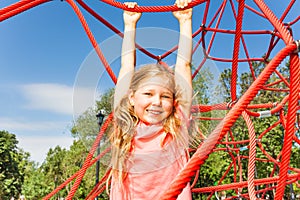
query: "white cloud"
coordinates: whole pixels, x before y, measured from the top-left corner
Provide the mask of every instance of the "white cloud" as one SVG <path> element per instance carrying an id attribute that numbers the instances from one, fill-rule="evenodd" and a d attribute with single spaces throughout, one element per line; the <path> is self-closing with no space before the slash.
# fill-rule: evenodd
<path id="1" fill-rule="evenodd" d="M 29 152 L 31 156 L 31 160 L 37 162 L 42 163 L 46 156 L 46 155 L 50 148 L 54 148 L 58 145 L 64 148 L 68 148 L 72 144 L 73 138 L 70 133 L 68 129 L 70 128 L 70 122 L 62 121 L 28 121 L 11 119 L 11 118 L 0 117 L 0 126 L 2 130 L 5 130 L 16 135 L 17 139 L 19 142 L 18 147 L 22 148 L 25 152 Z"/>
<path id="2" fill-rule="evenodd" d="M 59 121 L 44 121 L 40 122 L 34 121 L 28 121 L 12 119 L 13 118 L 0 117 L 0 125 L 1 129 L 6 130 L 13 132 L 26 131 L 45 131 L 49 130 L 53 131 L 57 131 L 61 132 L 64 129 L 69 125 L 69 122 Z"/>
<path id="3" fill-rule="evenodd" d="M 85 88 L 83 87 L 79 88 L 75 88 L 65 85 L 59 84 L 41 83 L 36 84 L 29 84 L 20 86 L 22 92 L 24 96 L 28 102 L 24 105 L 28 109 L 43 110 L 61 114 L 74 115 L 80 114 L 90 107 L 95 104 L 95 88 Z"/>
<path id="4" fill-rule="evenodd" d="M 17 136 L 17 139 L 19 142 L 18 146 L 24 150 L 25 152 L 29 152 L 31 156 L 30 159 L 41 164 L 45 159 L 48 152 L 50 148 L 54 148 L 57 146 L 59 146 L 63 148 L 69 149 L 69 148 L 73 142 L 74 139 L 70 136 L 65 135 L 55 136 L 26 136 L 22 135 L 24 136 Z"/>
<path id="5" fill-rule="evenodd" d="M 87 87 L 73 87 L 61 84 L 38 83 L 36 84 L 28 84 L 17 87 L 25 99 L 20 98 L 22 104 L 19 104 L 27 109 L 44 111 L 40 113 L 42 117 L 37 119 L 29 113 L 22 116 L 0 116 L 0 129 L 8 131 L 16 135 L 19 142 L 18 146 L 31 154 L 31 159 L 37 162 L 41 163 L 45 158 L 49 148 L 53 148 L 58 145 L 67 149 L 72 143 L 73 139 L 69 131 L 72 125 L 71 117 L 82 113 L 88 108 L 94 105 L 97 95 L 95 89 Z M 53 115 L 51 114 L 63 114 L 63 121 L 61 116 Z M 48 120 L 44 122 L 42 119 Z"/>

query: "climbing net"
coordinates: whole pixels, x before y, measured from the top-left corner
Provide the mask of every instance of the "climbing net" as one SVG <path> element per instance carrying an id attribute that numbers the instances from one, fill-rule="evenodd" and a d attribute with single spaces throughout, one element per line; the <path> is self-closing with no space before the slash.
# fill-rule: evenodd
<path id="1" fill-rule="evenodd" d="M 202 48 L 205 55 L 201 63 L 194 71 L 194 78 L 207 60 L 229 64 L 231 69 L 230 102 L 225 102 L 213 105 L 194 105 L 191 111 L 204 113 L 216 110 L 226 110 L 227 114 L 220 121 L 198 148 L 192 150 L 192 156 L 188 163 L 164 194 L 162 199 L 175 199 L 188 182 L 192 182 L 192 192 L 202 194 L 207 194 L 207 199 L 211 199 L 215 192 L 224 191 L 235 191 L 235 194 L 225 199 L 265 199 L 267 191 L 276 191 L 274 199 L 281 200 L 284 196 L 286 187 L 300 187 L 300 164 L 292 166 L 290 158 L 294 148 L 299 148 L 300 143 L 299 134 L 300 118 L 299 95 L 300 81 L 300 66 L 298 53 L 300 49 L 300 42 L 293 38 L 293 29 L 300 20 L 300 15 L 289 21 L 285 17 L 293 11 L 296 0 L 290 0 L 281 16 L 277 17 L 265 2 L 261 0 L 254 0 L 246 4 L 245 0 L 240 0 L 236 2 L 229 0 L 218 1 L 213 3 L 208 0 L 193 0 L 188 7 L 203 7 L 201 24 L 193 35 L 197 42 L 195 49 Z M 118 80 L 97 43 L 81 11 L 83 9 L 114 32 L 122 36 L 122 32 L 112 25 L 98 13 L 81 0 L 65 0 L 72 8 L 78 17 L 90 41 L 114 84 Z M 231 163 L 227 166 L 219 180 L 215 185 L 196 188 L 197 178 L 202 167 L 210 155 L 221 150 L 231 159 Z M 66 199 L 72 199 L 88 168 L 110 151 L 109 147 L 95 158 L 93 156 L 104 133 L 112 119 L 110 114 L 102 127 L 81 169 L 43 199 L 49 199 L 73 180 L 75 180 Z M 51 0 L 22 0 L 0 10 L 0 21 L 4 20 Z M 267 37 L 268 45 L 260 48 L 265 48 L 263 57 L 253 57 L 255 53 L 250 51 L 251 44 L 247 43 L 247 37 L 253 35 L 263 35 Z M 275 155 L 268 152 L 267 144 L 264 139 L 269 133 L 278 134 L 274 129 L 279 126 L 281 127 L 282 147 Z M 232 39 L 228 41 L 232 46 L 230 57 L 214 55 L 212 49 L 218 45 L 217 41 L 218 35 L 231 35 Z M 252 74 L 252 79 L 247 90 L 238 97 L 238 88 L 237 84 L 238 70 L 242 68 Z M 255 103 L 254 98 L 264 91 L 271 91 L 275 94 L 279 93 L 284 97 L 278 102 Z M 271 28 L 254 30 L 248 27 L 245 17 L 246 12 L 258 19 L 262 19 L 269 24 Z M 131 10 L 139 12 L 168 12 L 177 10 L 176 5 L 165 6 L 139 6 Z M 109 173 L 108 171 L 85 199 L 93 199 L 105 190 L 105 183 Z M 147 56 L 161 62 L 174 51 L 176 51 L 176 47 L 160 55 L 155 55 L 137 44 L 138 49 Z M 247 132 L 243 140 L 238 139 L 233 132 L 233 128 L 240 119 L 244 121 Z M 221 27 L 223 14 L 228 10 L 232 13 L 234 27 L 230 29 Z M 263 129 L 255 130 L 257 120 L 272 116 L 277 119 Z M 269 163 L 271 173 L 266 177 L 261 177 L 256 167 L 259 163 Z M 120 2 L 109 0 L 101 0 L 101 2 L 120 9 L 128 9 Z M 288 75 L 282 73 L 278 68 L 285 59 L 289 61 Z M 264 63 L 264 67 L 258 75 L 254 69 L 254 62 Z M 224 181 L 227 176 L 233 177 L 230 183 Z M 229 52 L 226 48 L 221 45 L 217 47 Z M 273 75 L 277 76 L 275 80 L 269 78 Z M 217 8 L 213 13 L 211 7 Z M 253 21 L 249 23 L 257 23 Z"/>

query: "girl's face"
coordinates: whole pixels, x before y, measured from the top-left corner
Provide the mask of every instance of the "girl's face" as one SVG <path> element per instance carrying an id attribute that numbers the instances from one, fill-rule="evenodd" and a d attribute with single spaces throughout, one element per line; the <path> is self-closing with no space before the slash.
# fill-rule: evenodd
<path id="1" fill-rule="evenodd" d="M 174 99 L 173 96 L 173 92 L 166 87 L 163 79 L 154 77 L 149 80 L 138 88 L 135 93 L 131 93 L 129 97 L 130 102 L 134 107 L 134 111 L 135 113 L 141 121 L 151 124 L 157 124 L 161 122 L 165 119 L 172 113 L 173 109 L 173 103 Z"/>

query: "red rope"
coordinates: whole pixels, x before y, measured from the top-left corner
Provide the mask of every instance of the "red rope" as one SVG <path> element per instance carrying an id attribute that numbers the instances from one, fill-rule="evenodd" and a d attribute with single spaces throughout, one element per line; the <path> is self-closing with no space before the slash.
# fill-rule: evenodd
<path id="1" fill-rule="evenodd" d="M 195 119 L 206 120 L 222 120 L 212 133 L 195 152 L 188 164 L 176 178 L 173 184 L 166 192 L 162 199 L 174 199 L 197 172 L 210 153 L 218 151 L 227 152 L 232 161 L 218 182 L 218 186 L 191 189 L 195 192 L 209 193 L 207 198 L 211 199 L 215 191 L 232 189 L 237 193 L 242 192 L 242 188 L 248 187 L 248 193 L 240 193 L 239 197 L 255 199 L 255 193 L 265 195 L 268 190 L 276 189 L 276 200 L 282 200 L 286 184 L 294 183 L 299 187 L 300 169 L 289 167 L 292 144 L 294 142 L 300 144 L 300 140 L 295 134 L 296 128 L 294 124 L 296 117 L 296 112 L 299 108 L 298 104 L 300 83 L 299 57 L 294 51 L 296 46 L 293 42 L 291 26 L 300 20 L 300 16 L 296 17 L 293 21 L 284 23 L 283 21 L 291 10 L 296 1 L 291 0 L 279 20 L 262 0 L 254 0 L 260 10 L 259 11 L 245 4 L 244 0 L 238 2 L 238 12 L 236 16 L 233 0 L 224 0 L 217 9 L 210 21 L 207 19 L 212 2 L 208 0 L 195 0 L 187 7 L 194 7 L 205 2 L 205 7 L 201 26 L 193 33 L 193 38 L 200 37 L 193 51 L 194 53 L 201 45 L 205 56 L 199 66 L 194 66 L 193 79 L 209 59 L 216 62 L 232 63 L 231 100 L 237 100 L 237 72 L 240 63 L 244 62 L 249 66 L 254 82 L 238 102 L 230 103 L 221 103 L 213 105 L 195 105 L 191 108 L 193 113 L 229 110 L 225 118 L 211 117 L 195 117 Z M 44 198 L 45 200 L 50 198 L 76 178 L 75 182 L 67 198 L 72 199 L 87 169 L 108 151 L 103 152 L 96 158 L 92 160 L 96 144 L 98 144 L 103 133 L 102 128 L 91 150 L 88 155 L 82 168 Z M 255 35 L 270 35 L 270 41 L 264 58 L 250 57 L 243 35 Z M 282 151 L 273 159 L 262 142 L 263 137 L 280 124 L 285 131 Z M 73 0 L 67 0 L 78 17 L 90 41 L 111 79 L 116 83 L 116 78 L 100 49 L 81 12 Z M 234 46 L 231 58 L 215 57 L 211 53 L 217 34 L 234 34 Z M 3 21 L 50 0 L 22 0 L 0 10 L 0 21 Z M 268 20 L 273 26 L 274 30 L 242 30 L 244 9 L 248 9 L 252 13 Z M 279 113 L 279 120 L 269 126 L 256 137 L 250 117 L 261 117 L 261 112 L 256 109 L 263 109 L 272 115 Z M 133 9 L 129 9 L 122 3 L 111 0 L 101 0 L 105 3 L 121 9 L 139 12 L 166 12 L 179 10 L 175 5 L 167 6 L 138 6 Z M 281 92 L 287 92 L 281 102 L 248 105 L 259 90 Z M 234 135 L 230 129 L 240 115 L 244 116 L 249 132 L 249 139 L 236 141 Z M 254 179 L 255 162 L 273 162 L 273 169 L 269 178 L 261 179 Z M 235 30 L 227 30 L 219 27 L 228 2 L 230 3 L 236 24 Z M 123 33 L 116 28 L 88 6 L 81 0 L 77 0 L 78 4 L 107 27 L 122 37 Z M 283 59 L 290 54 L 290 77 L 285 77 L 276 68 Z M 160 56 L 154 55 L 136 43 L 137 48 L 147 56 L 160 61 L 173 53 L 178 47 L 174 47 Z M 88 195 L 86 199 L 93 199 L 105 190 L 105 183 L 107 173 Z M 260 62 L 268 64 L 257 78 L 251 62 Z M 241 163 L 242 159 L 248 159 L 248 180 L 243 182 L 242 177 L 243 169 Z M 270 58 L 271 53 L 282 40 L 287 45 L 274 58 Z M 221 185 L 223 181 L 230 171 L 233 171 L 233 183 Z M 280 78 L 268 84 L 264 84 L 273 72 Z M 256 144 L 265 157 L 264 159 L 255 157 Z M 241 145 L 249 149 L 249 156 L 240 155 Z M 239 58 L 240 49 L 240 41 L 243 46 L 245 58 Z M 255 190 L 256 185 L 265 185 L 265 189 Z M 289 175 L 287 170 L 292 170 L 295 174 Z M 273 177 L 279 170 L 279 177 Z M 217 144 L 224 145 L 214 149 Z M 268 185 L 277 183 L 277 187 Z M 284 107 L 289 107 L 286 114 Z M 194 180 L 194 186 L 197 180 L 197 175 Z M 233 195 L 230 199 L 237 197 Z M 240 176 L 238 181 L 238 172 Z"/>
<path id="2" fill-rule="evenodd" d="M 240 50 L 240 41 L 242 36 L 241 32 L 242 28 L 243 17 L 244 13 L 244 6 L 245 2 L 244 0 L 240 0 L 238 6 L 238 14 L 236 22 L 236 31 L 234 43 L 233 57 L 232 62 L 232 66 L 231 85 L 231 98 L 234 102 L 237 98 L 236 93 L 237 79 L 238 61 L 239 54 Z"/>
<path id="3" fill-rule="evenodd" d="M 297 54 L 293 54 L 291 55 L 290 66 L 290 91 L 288 111 L 284 139 L 283 147 L 282 152 L 282 156 L 279 175 L 280 179 L 279 178 L 278 186 L 275 197 L 275 200 L 281 200 L 284 194 L 285 187 L 286 185 L 286 181 L 290 159 L 292 145 L 293 137 L 295 133 L 295 127 L 296 113 L 298 109 L 298 99 L 300 84 L 300 67 L 299 58 Z"/>
<path id="4" fill-rule="evenodd" d="M 125 10 L 133 11 L 138 12 L 171 12 L 179 10 L 179 9 L 176 5 L 162 6 L 137 6 L 134 8 L 129 8 L 123 4 L 123 3 L 112 0 L 100 0 L 103 2 L 115 7 Z M 207 1 L 208 0 L 194 0 L 185 8 L 191 8 L 200 4 Z"/>
<path id="5" fill-rule="evenodd" d="M 201 41 L 199 41 L 199 43 L 202 42 L 203 45 L 202 46 L 205 52 L 205 56 L 206 55 L 202 62 L 195 71 L 192 76 L 194 78 L 196 75 L 200 70 L 202 66 L 206 60 L 209 54 L 216 34 L 216 32 L 214 32 L 211 38 L 210 42 L 207 49 L 205 46 L 205 39 L 204 39 L 206 34 L 207 28 L 205 27 L 206 21 L 206 17 L 204 17 L 203 20 L 202 24 L 200 28 L 201 28 L 202 34 Z M 214 21 L 217 17 L 219 14 L 219 17 L 216 24 L 216 29 L 219 25 L 221 20 L 221 18 L 224 12 L 226 4 L 226 1 L 223 1 L 223 2 L 220 7 L 219 7 L 217 12 L 215 14 L 208 26 L 209 27 L 211 27 Z M 207 8 L 208 10 L 207 6 L 205 12 L 207 12 Z"/>
<path id="6" fill-rule="evenodd" d="M 96 198 L 99 194 L 103 192 L 103 191 L 106 187 L 106 182 L 111 172 L 111 167 L 104 175 L 102 178 L 94 188 L 87 196 L 85 199 L 87 200 L 91 199 L 91 200 Z"/>
<path id="7" fill-rule="evenodd" d="M 60 191 L 60 190 L 64 188 L 73 180 L 78 176 L 80 170 L 78 171 L 70 177 L 64 182 L 56 188 L 53 191 L 43 198 L 43 200 L 47 200 L 51 198 L 54 195 Z M 89 167 L 93 165 L 95 162 L 101 158 L 110 151 L 110 147 L 101 152 L 101 154 L 100 154 L 94 159 L 90 162 Z"/>
<path id="8" fill-rule="evenodd" d="M 181 172 L 176 178 L 173 183 L 165 193 L 162 198 L 166 200 L 171 199 L 176 199 L 177 197 L 185 186 L 187 182 L 189 182 L 191 178 L 195 173 L 195 172 L 204 161 L 207 157 L 216 144 L 217 141 L 221 139 L 224 135 L 235 122 L 238 117 L 245 108 L 254 97 L 262 86 L 274 71 L 284 58 L 297 48 L 295 44 L 290 44 L 280 51 L 274 58 L 265 68 L 259 76 L 253 83 L 237 103 L 229 112 L 224 119 L 215 129 L 209 136 L 202 146 L 198 149 Z"/>
<path id="9" fill-rule="evenodd" d="M 16 3 L 4 8 L 0 10 L 0 22 L 5 20 L 11 17 L 21 13 L 32 8 L 37 6 L 46 2 L 48 2 L 51 0 L 23 0 L 25 1 L 20 1 Z"/>
<path id="10" fill-rule="evenodd" d="M 115 75 L 109 65 L 109 64 L 105 58 L 97 42 L 88 26 L 88 25 L 83 15 L 78 7 L 73 0 L 66 0 L 70 5 L 71 6 L 78 17 L 88 37 L 101 61 L 105 68 L 107 72 L 110 76 L 113 82 L 116 83 L 117 79 Z"/>
<path id="11" fill-rule="evenodd" d="M 282 38 L 286 45 L 287 45 L 293 42 L 292 38 L 289 32 L 283 25 L 276 17 L 266 4 L 261 0 L 254 0 L 254 1 L 261 10 L 269 20 L 278 32 L 281 34 Z"/>
<path id="12" fill-rule="evenodd" d="M 71 189 L 66 198 L 66 200 L 71 200 L 80 184 L 83 177 L 84 177 L 85 173 L 89 166 L 91 160 L 95 152 L 98 147 L 98 143 L 99 144 L 102 137 L 105 132 L 105 131 L 111 122 L 113 116 L 114 115 L 110 114 L 104 123 L 99 132 L 98 136 L 97 136 L 91 149 L 87 156 L 83 165 L 80 171 L 79 172 L 77 177 Z"/>
<path id="13" fill-rule="evenodd" d="M 123 33 L 115 27 L 102 17 L 99 15 L 86 4 L 81 0 L 77 0 L 78 3 L 87 11 L 93 16 L 110 29 L 121 37 L 123 37 Z M 157 60 L 158 58 L 159 57 L 155 55 L 143 48 L 138 44 L 136 44 L 136 47 L 142 52 L 146 55 L 152 58 Z"/>
<path id="14" fill-rule="evenodd" d="M 213 186 L 198 188 L 192 189 L 192 192 L 199 193 L 207 193 L 213 191 L 220 191 L 229 190 L 233 190 L 237 188 L 246 188 L 248 185 L 248 181 L 243 181 L 241 182 L 237 182 L 228 184 Z M 273 184 L 277 182 L 279 178 L 280 177 L 268 177 L 270 178 L 255 179 L 254 182 L 255 186 L 258 185 L 262 185 Z M 288 174 L 287 179 L 288 180 L 298 179 L 300 178 L 300 174 L 299 173 L 297 174 Z"/>
<path id="15" fill-rule="evenodd" d="M 251 200 L 255 200 L 256 199 L 255 192 L 255 186 L 254 181 L 255 171 L 256 145 L 256 137 L 255 133 L 254 126 L 249 116 L 246 112 L 243 112 L 242 114 L 244 119 L 246 122 L 249 132 L 249 141 L 250 139 L 249 148 L 249 152 L 248 171 L 248 184 L 249 196 Z"/>
<path id="16" fill-rule="evenodd" d="M 10 12 L 12 11 L 23 6 L 27 4 L 32 3 L 32 0 L 22 0 L 24 1 L 20 1 L 8 6 L 1 9 L 0 10 L 0 15 L 4 15 L 2 14 Z"/>

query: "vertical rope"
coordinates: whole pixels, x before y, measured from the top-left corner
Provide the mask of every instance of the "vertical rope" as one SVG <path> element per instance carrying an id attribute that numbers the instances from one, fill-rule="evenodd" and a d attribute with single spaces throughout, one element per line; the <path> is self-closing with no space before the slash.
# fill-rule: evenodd
<path id="1" fill-rule="evenodd" d="M 255 175 L 255 168 L 256 150 L 256 135 L 254 130 L 254 126 L 248 114 L 244 111 L 242 114 L 243 117 L 246 122 L 249 132 L 249 140 L 250 138 L 249 147 L 249 152 L 248 171 L 248 191 L 250 199 L 251 200 L 256 200 L 255 191 L 254 177 Z"/>
<path id="2" fill-rule="evenodd" d="M 286 178 L 287 178 L 290 159 L 292 145 L 293 137 L 295 133 L 295 127 L 296 113 L 298 109 L 298 99 L 300 84 L 300 66 L 298 54 L 292 54 L 291 56 L 290 67 L 290 90 L 289 103 L 287 117 L 286 126 L 282 151 L 281 163 L 280 166 L 278 186 L 276 191 L 275 200 L 281 200 L 284 194 L 285 187 L 287 183 L 286 182 Z"/>
<path id="3" fill-rule="evenodd" d="M 241 0 L 239 1 L 238 10 L 238 14 L 236 22 L 236 31 L 234 43 L 233 57 L 232 66 L 231 85 L 231 97 L 232 101 L 235 101 L 237 99 L 236 92 L 237 80 L 238 62 L 239 54 L 241 37 L 242 35 L 241 30 L 242 32 L 242 26 L 244 11 L 245 0 Z"/>

